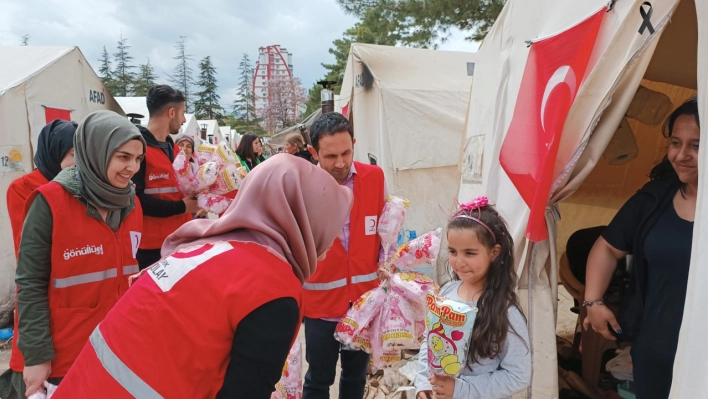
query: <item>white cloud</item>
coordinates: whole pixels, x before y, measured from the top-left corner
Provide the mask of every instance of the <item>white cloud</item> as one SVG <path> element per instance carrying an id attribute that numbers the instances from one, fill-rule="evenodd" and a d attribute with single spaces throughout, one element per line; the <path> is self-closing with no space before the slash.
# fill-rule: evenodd
<path id="1" fill-rule="evenodd" d="M 192 66 L 196 74 L 198 61 L 209 54 L 217 68 L 222 105 L 227 106 L 233 101 L 235 88 L 238 84 L 238 63 L 245 52 L 255 64 L 259 47 L 280 44 L 293 53 L 294 74 L 301 79 L 307 89 L 326 72 L 320 64 L 332 62 L 333 58 L 328 52 L 333 40 L 341 38 L 343 32 L 357 22 L 356 18 L 345 14 L 335 0 L 312 0 L 302 1 L 280 0 L 198 0 L 147 1 L 133 0 L 66 0 L 62 1 L 46 0 L 0 0 L 0 46 L 13 46 L 19 44 L 24 33 L 30 35 L 29 44 L 39 46 L 78 46 L 94 68 L 98 68 L 98 61 L 104 45 L 112 55 L 121 34 L 127 39 L 136 66 L 150 60 L 161 81 L 165 81 L 174 68 L 175 44 L 181 35 L 187 37 L 188 52 L 194 59 Z M 451 38 L 440 47 L 445 50 L 475 51 L 478 45 L 464 41 L 464 35 L 454 30 Z"/>

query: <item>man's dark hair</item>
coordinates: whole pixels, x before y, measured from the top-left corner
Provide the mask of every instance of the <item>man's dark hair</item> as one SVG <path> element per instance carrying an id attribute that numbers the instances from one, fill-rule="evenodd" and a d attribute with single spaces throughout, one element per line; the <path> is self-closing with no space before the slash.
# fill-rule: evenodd
<path id="1" fill-rule="evenodd" d="M 313 124 L 310 128 L 310 137 L 311 145 L 316 149 L 314 150 L 319 151 L 319 139 L 323 136 L 330 136 L 342 132 L 348 132 L 353 140 L 354 138 L 353 128 L 351 124 L 342 114 L 335 112 L 331 112 L 321 115 Z"/>
<path id="2" fill-rule="evenodd" d="M 171 104 L 177 104 L 186 101 L 186 98 L 182 92 L 167 85 L 157 85 L 149 88 L 146 98 L 146 102 L 148 110 L 151 116 L 158 114 L 167 106 Z"/>

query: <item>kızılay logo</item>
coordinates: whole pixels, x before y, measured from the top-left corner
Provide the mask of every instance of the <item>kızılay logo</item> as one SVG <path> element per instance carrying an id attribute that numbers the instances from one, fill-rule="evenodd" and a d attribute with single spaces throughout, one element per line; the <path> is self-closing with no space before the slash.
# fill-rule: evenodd
<path id="1" fill-rule="evenodd" d="M 170 177 L 169 173 L 165 173 L 163 174 L 153 174 L 149 175 L 149 179 L 150 181 L 160 179 L 169 179 Z"/>

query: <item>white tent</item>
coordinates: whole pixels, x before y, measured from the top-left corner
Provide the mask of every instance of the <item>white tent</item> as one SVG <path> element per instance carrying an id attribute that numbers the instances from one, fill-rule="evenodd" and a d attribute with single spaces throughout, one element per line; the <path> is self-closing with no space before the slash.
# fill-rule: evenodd
<path id="1" fill-rule="evenodd" d="M 219 128 L 220 134 L 223 140 L 225 140 L 230 146 L 231 142 L 231 130 L 230 126 L 222 126 L 220 127 Z"/>
<path id="2" fill-rule="evenodd" d="M 194 114 L 185 114 L 186 121 L 180 128 L 180 134 L 186 134 L 196 140 L 201 137 L 201 131 Z"/>
<path id="3" fill-rule="evenodd" d="M 149 113 L 146 102 L 146 97 L 115 97 L 115 99 L 121 107 L 126 114 L 134 113 L 139 114 L 144 116 L 144 118 L 137 118 L 142 126 L 147 126 L 149 119 Z"/>
<path id="4" fill-rule="evenodd" d="M 576 2 L 509 0 L 477 54 L 478 63 L 467 122 L 466 145 L 459 200 L 468 200 L 477 195 L 487 195 L 507 219 L 516 244 L 520 278 L 519 295 L 528 315 L 533 359 L 533 384 L 528 393 L 533 398 L 558 398 L 555 326 L 556 322 L 558 254 L 563 251 L 568 235 L 580 228 L 606 224 L 628 197 L 646 182 L 649 170 L 664 154 L 666 143 L 661 139 L 659 127 L 628 119 L 638 145 L 638 158 L 623 165 L 611 166 L 602 158 L 634 99 L 640 85 L 665 94 L 672 100 L 674 108 L 696 93 L 694 89 L 708 85 L 708 36 L 705 31 L 708 19 L 708 3 L 689 0 L 656 0 L 651 2 L 654 34 L 637 32 L 643 23 L 640 7 L 644 1 L 616 1 L 604 18 L 591 60 L 592 72 L 585 77 L 564 126 L 554 173 L 554 184 L 546 215 L 550 240 L 534 244 L 523 238 L 530 211 L 499 164 L 500 149 L 511 121 L 529 50 L 526 41 L 553 35 L 571 27 L 608 4 L 607 0 Z M 708 267 L 708 253 L 702 244 L 708 241 L 708 196 L 704 195 L 708 175 L 701 173 L 694 231 L 692 259 L 683 321 L 673 377 L 672 398 L 704 398 L 708 389 L 708 348 L 705 344 L 708 321 L 704 305 L 708 300 Z M 698 95 L 701 119 L 708 120 L 708 92 L 702 90 Z M 706 170 L 705 150 L 700 152 L 699 170 Z"/>
<path id="5" fill-rule="evenodd" d="M 405 228 L 421 234 L 440 226 L 442 213 L 440 206 L 450 209 L 459 187 L 459 148 L 464 136 L 464 124 L 476 59 L 475 53 L 454 52 L 359 44 L 352 44 L 341 92 L 334 109 L 348 116 L 354 127 L 356 142 L 354 154 L 357 161 L 368 163 L 374 162 L 384 170 L 390 194 L 408 198 L 411 202 Z"/>
<path id="6" fill-rule="evenodd" d="M 77 122 L 93 111 L 107 109 L 123 114 L 119 105 L 108 92 L 78 47 L 52 47 L 25 46 L 21 47 L 0 47 L 0 158 L 6 160 L 0 164 L 0 189 L 4 194 L 12 181 L 34 169 L 33 157 L 40 131 L 49 122 L 59 116 L 68 117 Z M 5 196 L 3 194 L 0 215 L 0 236 L 5 237 L 0 243 L 0 312 L 11 310 L 10 298 L 14 289 L 15 256 Z"/>
<path id="7" fill-rule="evenodd" d="M 301 129 L 304 130 L 304 135 L 308 138 L 305 142 L 309 142 L 309 127 L 322 115 L 322 110 L 318 109 L 308 116 L 298 124 L 290 127 L 270 137 L 267 146 L 272 150 L 285 146 L 285 140 L 288 135 L 294 132 L 301 132 Z"/>
<path id="8" fill-rule="evenodd" d="M 216 120 L 197 120 L 197 124 L 200 129 L 206 127 L 207 133 L 207 141 L 212 142 L 212 144 L 217 144 L 224 140 L 221 133 L 220 128 Z"/>

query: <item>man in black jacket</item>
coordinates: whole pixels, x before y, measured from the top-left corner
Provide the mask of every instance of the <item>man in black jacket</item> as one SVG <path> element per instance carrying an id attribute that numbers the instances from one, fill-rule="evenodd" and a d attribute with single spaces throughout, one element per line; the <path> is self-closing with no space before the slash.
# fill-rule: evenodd
<path id="1" fill-rule="evenodd" d="M 133 181 L 136 186 L 136 194 L 142 206 L 144 221 L 142 237 L 137 255 L 137 259 L 141 270 L 160 260 L 160 250 L 164 239 L 191 218 L 191 214 L 199 211 L 196 199 L 192 194 L 183 198 L 172 165 L 174 158 L 174 143 L 170 135 L 178 133 L 181 126 L 185 121 L 185 97 L 181 92 L 166 85 L 158 85 L 151 88 L 148 92 L 146 100 L 150 117 L 147 127 L 138 126 L 147 144 L 146 156 L 141 165 L 140 171 L 134 175 Z"/>

